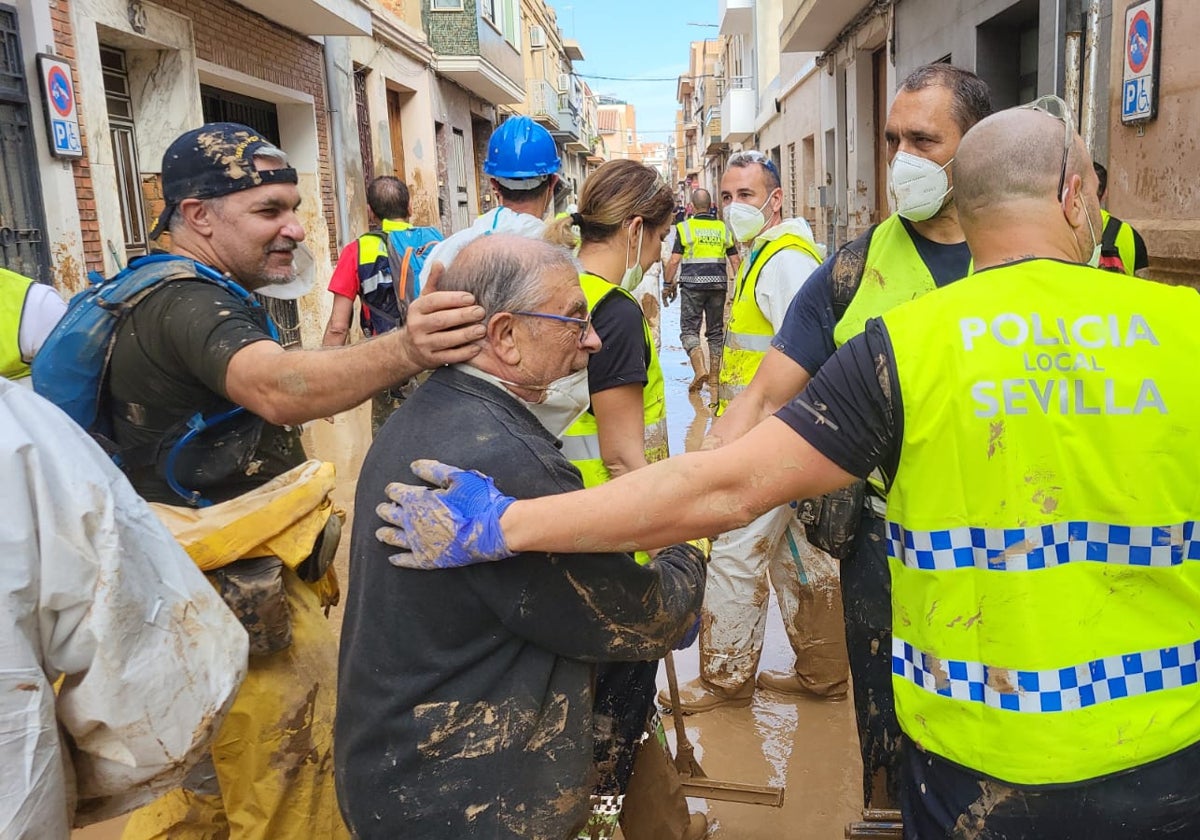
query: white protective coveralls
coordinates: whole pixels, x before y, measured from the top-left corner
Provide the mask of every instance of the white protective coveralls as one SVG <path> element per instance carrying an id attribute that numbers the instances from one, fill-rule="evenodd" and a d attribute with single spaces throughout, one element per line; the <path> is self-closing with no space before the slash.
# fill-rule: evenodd
<path id="1" fill-rule="evenodd" d="M 0 836 L 6 840 L 68 838 L 71 828 L 122 814 L 179 784 L 189 766 L 201 757 L 232 701 L 247 669 L 247 634 L 199 570 L 104 452 L 64 413 L 37 395 L 0 377 L 0 625 L 7 629 L 0 637 L 0 768 Z"/>

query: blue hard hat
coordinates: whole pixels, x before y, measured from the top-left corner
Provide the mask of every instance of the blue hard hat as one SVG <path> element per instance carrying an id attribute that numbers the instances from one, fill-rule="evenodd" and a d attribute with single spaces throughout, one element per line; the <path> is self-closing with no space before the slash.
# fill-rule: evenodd
<path id="1" fill-rule="evenodd" d="M 526 116 L 513 116 L 501 123 L 492 134 L 488 146 L 488 152 L 483 168 L 484 173 L 492 177 L 512 179 L 539 179 L 559 171 L 561 163 L 555 143 L 548 131 Z"/>

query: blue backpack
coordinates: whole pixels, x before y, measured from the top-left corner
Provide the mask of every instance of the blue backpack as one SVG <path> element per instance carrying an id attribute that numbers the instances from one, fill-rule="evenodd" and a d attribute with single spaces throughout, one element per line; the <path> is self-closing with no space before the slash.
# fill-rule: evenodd
<path id="1" fill-rule="evenodd" d="M 384 240 L 389 269 L 387 278 L 378 273 L 367 281 L 360 278 L 360 293 L 370 312 L 370 330 L 372 334 L 382 333 L 405 325 L 408 305 L 420 292 L 419 278 L 426 259 L 436 244 L 443 239 L 441 232 L 431 227 L 415 227 L 396 231 L 371 230 L 367 234 Z M 368 324 L 364 318 L 364 328 Z"/>
<path id="2" fill-rule="evenodd" d="M 137 304 L 167 281 L 200 279 L 217 284 L 255 308 L 262 305 L 236 282 L 201 263 L 171 254 L 154 254 L 137 258 L 115 276 L 105 279 L 94 272 L 89 274 L 90 286 L 72 297 L 65 314 L 47 338 L 32 362 L 32 376 L 35 392 L 54 403 L 94 437 L 120 467 L 127 467 L 121 448 L 115 445 L 107 391 L 108 372 L 117 330 Z M 174 477 L 174 463 L 183 447 L 203 431 L 246 411 L 237 405 L 233 409 L 205 416 L 198 412 L 187 422 L 188 430 L 169 450 L 166 466 L 167 484 L 189 504 L 202 507 L 209 503 L 198 492 L 184 489 Z M 268 316 L 266 325 L 271 336 L 278 341 L 278 330 Z"/>

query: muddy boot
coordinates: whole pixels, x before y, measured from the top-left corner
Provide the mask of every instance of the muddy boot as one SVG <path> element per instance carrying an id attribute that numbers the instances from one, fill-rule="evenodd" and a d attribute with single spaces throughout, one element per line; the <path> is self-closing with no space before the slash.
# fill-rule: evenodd
<path id="1" fill-rule="evenodd" d="M 705 367 L 705 362 L 703 349 L 698 346 L 689 351 L 689 357 L 694 373 L 694 377 L 688 388 L 690 393 L 698 392 L 709 375 L 708 371 Z"/>
<path id="2" fill-rule="evenodd" d="M 848 686 L 846 680 L 829 686 L 818 688 L 794 672 L 774 671 L 767 670 L 758 674 L 756 681 L 757 688 L 771 691 L 790 696 L 807 696 L 829 701 L 842 700 L 847 696 Z"/>
<path id="3" fill-rule="evenodd" d="M 708 383 L 710 395 L 710 407 L 715 408 L 719 402 L 719 375 L 721 363 L 721 354 L 710 355 L 710 362 L 708 378 Z"/>
<path id="4" fill-rule="evenodd" d="M 587 822 L 577 836 L 577 840 L 612 840 L 616 833 L 622 809 L 622 805 L 624 797 L 619 795 L 602 795 L 592 794 L 591 799 L 591 812 Z"/>
<path id="5" fill-rule="evenodd" d="M 735 690 L 727 690 L 707 682 L 701 676 L 679 687 L 680 708 L 679 713 L 686 715 L 708 711 L 720 707 L 745 707 L 751 704 L 755 688 L 754 680 L 750 680 Z M 661 690 L 658 695 L 658 703 L 672 712 L 670 696 L 668 690 Z"/>

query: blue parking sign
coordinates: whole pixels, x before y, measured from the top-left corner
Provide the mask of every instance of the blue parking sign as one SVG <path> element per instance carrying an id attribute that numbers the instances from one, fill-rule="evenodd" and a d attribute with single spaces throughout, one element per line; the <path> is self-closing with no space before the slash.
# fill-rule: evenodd
<path id="1" fill-rule="evenodd" d="M 51 123 L 52 127 L 52 137 L 54 152 L 59 155 L 82 155 L 82 147 L 77 123 L 64 120 L 52 119 Z"/>

